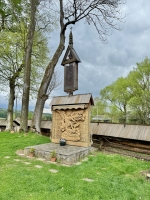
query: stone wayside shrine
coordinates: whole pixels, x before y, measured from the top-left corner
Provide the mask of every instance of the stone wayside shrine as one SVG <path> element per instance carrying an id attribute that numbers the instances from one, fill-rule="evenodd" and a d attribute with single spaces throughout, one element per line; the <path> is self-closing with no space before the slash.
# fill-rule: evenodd
<path id="1" fill-rule="evenodd" d="M 79 161 L 81 159 L 90 154 L 90 152 L 95 151 L 95 147 L 91 147 L 92 141 L 90 126 L 90 112 L 91 108 L 94 104 L 93 97 L 92 99 L 92 94 L 79 94 L 73 95 L 73 91 L 78 90 L 78 63 L 81 62 L 73 46 L 73 40 L 72 31 L 70 31 L 69 40 L 69 44 L 61 64 L 64 66 L 64 91 L 69 94 L 66 96 L 61 96 L 53 97 L 50 105 L 52 112 L 52 118 L 51 143 L 47 144 L 40 145 L 34 146 L 35 150 L 35 156 L 45 158 L 46 160 L 49 159 L 50 152 L 55 151 L 57 155 L 57 159 L 60 163 L 69 164 L 69 165 Z M 61 138 L 66 141 L 66 145 L 61 147 L 60 143 Z M 26 154 L 28 154 L 30 148 L 34 148 L 29 146 L 26 150 Z"/>

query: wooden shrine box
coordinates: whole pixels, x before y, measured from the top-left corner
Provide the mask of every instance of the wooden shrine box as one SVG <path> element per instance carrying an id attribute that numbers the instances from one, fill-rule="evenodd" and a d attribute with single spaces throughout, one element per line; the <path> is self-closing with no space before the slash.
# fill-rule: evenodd
<path id="1" fill-rule="evenodd" d="M 76 90 L 78 90 L 78 63 L 81 62 L 80 59 L 77 54 L 74 48 L 73 47 L 73 39 L 72 32 L 70 32 L 70 37 L 69 44 L 63 59 L 61 65 L 64 66 L 64 91 L 68 93 L 73 92 Z"/>
<path id="2" fill-rule="evenodd" d="M 80 146 L 87 147 L 91 146 L 91 142 L 90 119 L 90 114 L 91 106 L 94 105 L 94 102 L 91 94 L 83 94 L 81 95 L 66 96 L 54 97 L 52 100 L 50 106 L 51 104 L 52 114 L 53 114 L 52 121 L 52 130 L 51 141 L 54 143 L 59 143 L 59 140 L 62 138 L 66 139 L 66 144 Z"/>

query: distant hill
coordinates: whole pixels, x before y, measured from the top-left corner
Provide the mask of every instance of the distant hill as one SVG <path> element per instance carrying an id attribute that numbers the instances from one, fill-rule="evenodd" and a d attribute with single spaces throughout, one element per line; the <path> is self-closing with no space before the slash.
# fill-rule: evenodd
<path id="1" fill-rule="evenodd" d="M 0 118 L 7 118 L 7 109 L 1 108 L 0 109 Z M 52 120 L 52 114 L 48 113 L 43 113 L 42 118 L 42 120 Z M 16 118 L 20 116 L 21 115 L 21 111 L 17 111 L 17 113 L 15 110 L 14 114 L 14 118 Z M 28 119 L 32 119 L 33 113 L 33 111 L 29 111 L 29 114 Z"/>

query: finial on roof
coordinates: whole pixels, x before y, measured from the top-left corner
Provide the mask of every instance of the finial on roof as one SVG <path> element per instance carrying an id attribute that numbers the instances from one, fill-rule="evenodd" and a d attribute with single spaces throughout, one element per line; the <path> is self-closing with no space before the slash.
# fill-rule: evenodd
<path id="1" fill-rule="evenodd" d="M 73 47 L 73 40 L 72 27 L 70 28 L 69 41 L 69 45 L 72 45 Z"/>

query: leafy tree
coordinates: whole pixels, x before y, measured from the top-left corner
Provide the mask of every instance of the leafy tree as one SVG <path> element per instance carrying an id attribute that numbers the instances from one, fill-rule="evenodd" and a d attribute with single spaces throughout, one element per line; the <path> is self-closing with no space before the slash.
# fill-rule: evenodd
<path id="1" fill-rule="evenodd" d="M 15 98 L 19 96 L 19 92 L 21 92 L 24 84 L 22 79 L 23 77 L 23 72 L 24 66 L 23 62 L 25 53 L 27 32 L 26 25 L 24 22 L 17 24 L 17 21 L 16 24 L 16 30 L 18 31 L 13 32 L 7 29 L 0 32 L 0 86 L 1 90 L 6 91 L 4 92 L 8 91 L 8 86 L 9 88 L 9 98 L 8 107 L 7 122 L 8 122 L 7 126 L 7 130 L 10 130 L 12 128 L 13 112 L 14 102 Z M 35 31 L 35 35 L 33 43 L 33 47 L 32 58 L 31 62 L 33 67 L 32 66 L 31 75 L 31 88 L 30 93 L 32 98 L 35 98 L 37 93 L 37 87 L 38 87 L 40 83 L 41 77 L 43 74 L 44 68 L 46 64 L 48 57 L 48 53 L 47 42 L 45 38 L 41 33 L 40 31 L 36 32 Z M 15 93 L 16 90 L 16 95 Z"/>
<path id="2" fill-rule="evenodd" d="M 135 68 L 130 72 L 126 78 L 121 78 L 117 79 L 117 81 L 101 90 L 100 92 L 101 98 L 102 100 L 109 103 L 109 115 L 112 119 L 116 121 L 118 118 L 122 119 L 125 124 L 127 121 L 131 123 L 135 123 L 137 122 L 141 124 L 150 124 L 150 60 L 149 58 L 145 58 L 143 62 L 137 63 L 137 67 Z"/>
<path id="3" fill-rule="evenodd" d="M 60 23 L 60 33 L 59 44 L 55 53 L 54 54 L 45 71 L 45 73 L 39 89 L 34 114 L 34 120 L 32 124 L 32 127 L 36 129 L 37 133 L 39 128 L 35 125 L 35 121 L 38 121 L 35 116 L 39 116 L 38 112 L 42 112 L 40 111 L 45 102 L 45 98 L 44 97 L 50 84 L 55 67 L 62 53 L 65 48 L 65 33 L 68 26 L 72 24 L 75 24 L 80 21 L 84 19 L 86 23 L 91 24 L 93 24 L 98 32 L 100 39 L 104 41 L 105 40 L 107 35 L 110 28 L 113 28 L 118 29 L 118 21 L 119 23 L 121 19 L 120 10 L 120 5 L 123 3 L 119 0 L 114 1 L 110 0 L 80 0 L 68 1 L 67 4 L 63 5 L 63 0 L 59 0 L 59 11 L 56 11 L 59 13 Z M 54 1 L 52 1 L 52 5 L 57 3 Z"/>
<path id="4" fill-rule="evenodd" d="M 46 4 L 42 4 L 44 2 L 36 0 L 34 1 L 30 0 L 30 9 L 29 20 L 28 33 L 25 56 L 24 65 L 25 65 L 24 72 L 24 85 L 22 99 L 21 119 L 20 130 L 23 131 L 27 132 L 28 131 L 27 120 L 28 116 L 29 98 L 30 85 L 31 79 L 30 80 L 32 70 L 31 65 L 32 65 L 31 60 L 33 46 L 33 42 L 35 35 L 35 31 L 41 31 L 48 30 L 47 26 L 51 28 L 51 25 L 55 24 L 55 18 L 52 17 L 52 14 L 51 16 L 54 21 L 52 22 L 46 17 L 50 15 L 45 15 L 44 11 L 41 18 L 40 10 L 40 8 L 38 13 L 37 13 L 40 2 L 43 7 L 43 11 Z M 37 116 L 38 117 L 39 125 L 41 119 L 44 105 L 40 105 L 39 110 L 39 112 Z M 43 97 L 44 101 L 45 102 L 47 98 L 47 94 L 52 88 L 53 80 L 52 83 L 48 85 L 47 92 Z"/>
<path id="5" fill-rule="evenodd" d="M 128 80 L 130 81 L 130 92 L 132 93 L 132 97 L 129 102 L 130 107 L 132 112 L 131 113 L 131 118 L 133 118 L 139 120 L 139 122 L 145 124 L 149 124 L 150 122 L 149 118 L 150 116 L 150 60 L 149 58 L 145 58 L 143 62 L 137 63 L 137 68 L 130 72 L 128 76 Z"/>
<path id="6" fill-rule="evenodd" d="M 2 90 L 6 89 L 9 85 L 9 98 L 8 107 L 7 122 L 8 120 L 7 128 L 9 131 L 12 127 L 13 115 L 13 110 L 15 95 L 15 87 L 17 86 L 20 76 L 20 74 L 23 68 L 22 60 L 23 56 L 23 52 L 20 50 L 22 50 L 21 41 L 19 44 L 18 40 L 22 41 L 19 33 L 13 33 L 6 31 L 4 31 L 0 33 L 0 72 L 1 86 Z M 12 39 L 13 37 L 13 41 Z"/>
<path id="7" fill-rule="evenodd" d="M 0 65 L 0 69 L 1 83 L 3 84 L 3 88 L 6 85 L 5 82 L 8 83 L 10 89 L 9 96 L 8 110 L 7 119 L 8 125 L 7 123 L 7 128 L 9 131 L 12 127 L 13 113 L 13 108 L 15 96 L 15 88 L 19 79 L 20 74 L 24 66 L 23 64 L 23 60 L 22 58 L 20 62 L 20 57 L 22 53 L 22 50 L 20 54 L 20 50 L 22 43 L 22 39 L 20 34 L 19 36 L 20 30 L 20 26 L 17 25 L 25 18 L 26 18 L 22 9 L 22 7 L 21 0 L 12 0 L 4 1 L 6 0 L 1 0 L 0 3 L 0 34 L 1 46 Z M 23 4 L 26 5 L 28 4 Z M 23 54 L 22 57 L 23 59 Z"/>
<path id="8" fill-rule="evenodd" d="M 125 78 L 121 77 L 115 82 L 111 85 L 107 86 L 107 87 L 100 91 L 100 94 L 103 100 L 109 101 L 110 105 L 110 108 L 113 112 L 113 116 L 114 115 L 114 110 L 115 112 L 116 117 L 121 118 L 123 118 L 125 123 L 126 123 L 127 119 L 128 103 L 131 97 L 131 93 L 129 91 L 129 83 L 127 78 Z"/>
<path id="9" fill-rule="evenodd" d="M 97 116 L 102 115 L 106 117 L 107 115 L 107 109 L 108 107 L 107 102 L 102 100 L 102 99 L 97 97 L 97 98 L 94 99 L 94 104 L 96 104 L 92 107 L 91 114 L 91 121 L 93 117 Z"/>
<path id="10" fill-rule="evenodd" d="M 24 131 L 27 132 L 28 130 L 28 114 L 29 98 L 30 84 L 31 66 L 31 61 L 32 49 L 34 37 L 35 28 L 36 24 L 36 18 L 35 16 L 39 2 L 38 0 L 33 0 L 35 1 L 30 0 L 30 13 L 29 17 L 30 19 L 27 36 L 27 43 L 25 52 L 24 65 L 24 85 L 23 89 L 22 104 L 21 114 L 20 127 L 20 131 Z"/>

